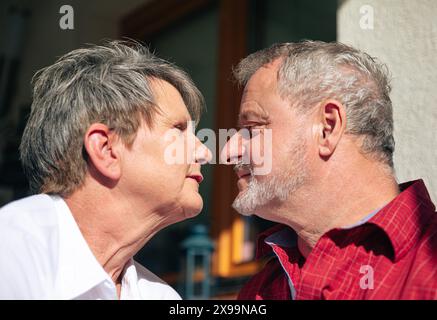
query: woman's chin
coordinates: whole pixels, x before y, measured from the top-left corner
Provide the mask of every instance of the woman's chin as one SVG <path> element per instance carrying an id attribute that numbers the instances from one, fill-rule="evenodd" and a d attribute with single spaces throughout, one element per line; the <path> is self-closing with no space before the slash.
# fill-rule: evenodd
<path id="1" fill-rule="evenodd" d="M 203 205 L 203 201 L 199 193 L 198 195 L 198 192 L 195 196 L 191 196 L 187 199 L 186 200 L 183 207 L 184 208 L 185 218 L 187 219 L 192 218 L 198 215 L 202 211 Z"/>

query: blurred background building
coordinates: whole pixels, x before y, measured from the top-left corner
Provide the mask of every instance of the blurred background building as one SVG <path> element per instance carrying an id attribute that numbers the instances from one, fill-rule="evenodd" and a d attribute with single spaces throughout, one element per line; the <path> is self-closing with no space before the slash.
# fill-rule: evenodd
<path id="1" fill-rule="evenodd" d="M 31 105 L 31 78 L 36 71 L 54 62 L 56 58 L 87 43 L 101 43 L 105 39 L 131 38 L 144 42 L 159 56 L 175 63 L 189 73 L 205 96 L 207 109 L 198 128 L 235 128 L 241 93 L 231 81 L 231 69 L 242 58 L 252 52 L 278 42 L 288 42 L 307 39 L 344 42 L 364 50 L 386 62 L 393 75 L 393 96 L 396 147 L 395 166 L 399 182 L 423 177 L 436 203 L 437 197 L 437 20 L 437 2 L 433 0 L 157 0 L 61 0 L 1 0 L 0 6 L 0 205 L 28 195 L 27 183 L 19 164 L 18 147 Z M 185 297 L 186 282 L 185 250 L 180 245 L 189 235 L 194 225 L 201 224 L 207 227 L 207 235 L 212 241 L 212 254 L 210 292 L 212 298 L 233 298 L 243 283 L 260 268 L 263 262 L 254 262 L 254 255 L 256 234 L 271 224 L 256 217 L 241 217 L 229 207 L 236 194 L 236 181 L 231 168 L 217 165 L 206 165 L 203 170 L 205 178 L 200 189 L 205 204 L 202 214 L 196 218 L 170 227 L 162 231 L 138 253 L 136 259 L 170 283 Z M 66 12 L 60 10 L 63 5 L 71 5 L 74 19 L 73 29 L 62 29 L 59 22 Z M 205 271 L 193 272 L 194 281 L 202 281 L 205 277 Z"/>

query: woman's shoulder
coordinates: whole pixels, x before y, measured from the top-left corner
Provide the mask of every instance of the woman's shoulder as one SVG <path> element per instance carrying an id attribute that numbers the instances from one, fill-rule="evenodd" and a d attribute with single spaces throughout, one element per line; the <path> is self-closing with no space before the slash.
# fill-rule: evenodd
<path id="1" fill-rule="evenodd" d="M 181 300 L 180 295 L 169 285 L 163 280 L 156 275 L 138 262 L 134 261 L 133 262 L 136 270 L 139 288 L 141 292 L 142 298 L 147 299 L 173 300 Z"/>

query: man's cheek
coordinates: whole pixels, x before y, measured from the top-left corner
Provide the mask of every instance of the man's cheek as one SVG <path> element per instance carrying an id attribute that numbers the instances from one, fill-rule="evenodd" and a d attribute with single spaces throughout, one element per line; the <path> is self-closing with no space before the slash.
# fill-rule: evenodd
<path id="1" fill-rule="evenodd" d="M 272 169 L 272 161 L 273 156 L 272 152 L 273 148 L 272 143 L 272 133 L 271 129 L 266 129 L 261 132 L 263 133 L 257 135 L 252 139 L 251 148 L 251 161 L 255 176 L 266 175 L 270 173 Z"/>

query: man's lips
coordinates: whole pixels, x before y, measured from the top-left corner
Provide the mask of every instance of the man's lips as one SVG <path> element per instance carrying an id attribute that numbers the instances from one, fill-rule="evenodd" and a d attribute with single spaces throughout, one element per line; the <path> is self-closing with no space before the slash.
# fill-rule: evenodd
<path id="1" fill-rule="evenodd" d="M 251 172 L 247 170 L 239 170 L 237 171 L 236 172 L 236 173 L 238 177 L 238 179 L 240 179 L 251 175 Z"/>
<path id="2" fill-rule="evenodd" d="M 189 178 L 196 180 L 196 182 L 200 184 L 203 180 L 203 176 L 200 174 L 192 174 L 186 177 Z"/>

